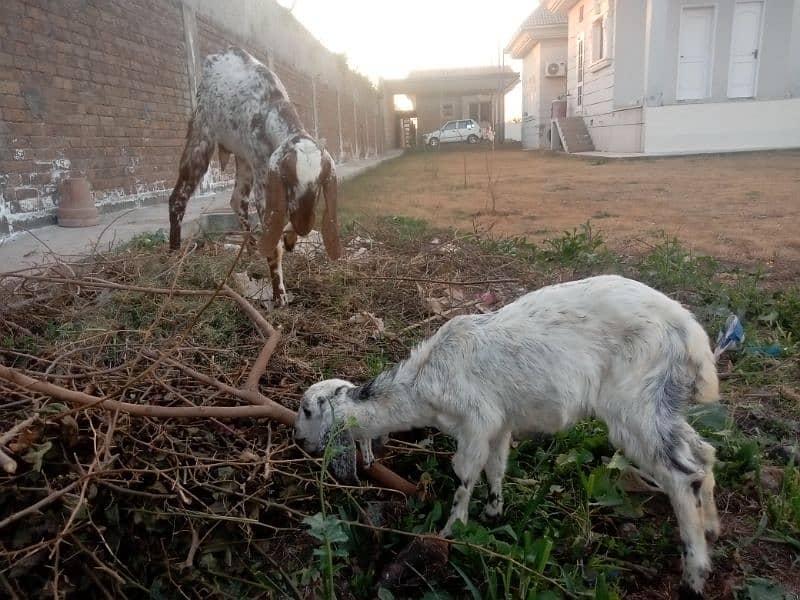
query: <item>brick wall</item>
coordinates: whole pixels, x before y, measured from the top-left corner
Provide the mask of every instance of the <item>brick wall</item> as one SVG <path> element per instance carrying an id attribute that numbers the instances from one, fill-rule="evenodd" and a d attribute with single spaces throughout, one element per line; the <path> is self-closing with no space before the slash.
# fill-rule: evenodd
<path id="1" fill-rule="evenodd" d="M 165 200 L 174 183 L 192 103 L 183 0 L 0 0 L 0 237 L 23 227 L 54 222 L 60 181 L 71 174 L 88 177 L 97 205 L 104 208 L 123 203 Z M 274 68 L 286 86 L 308 130 L 313 134 L 315 128 L 312 77 L 316 77 L 317 127 L 333 156 L 341 162 L 353 158 L 357 145 L 361 156 L 378 152 L 378 143 L 372 132 L 369 144 L 364 117 L 377 118 L 377 94 L 365 79 L 341 68 L 341 73 L 317 73 L 314 65 L 299 65 L 281 57 L 280 49 L 258 47 L 199 12 L 196 17 L 197 60 L 230 44 L 240 45 Z M 225 185 L 232 178 L 233 164 L 222 174 L 215 159 L 205 185 Z M 357 114 L 361 125 L 353 121 L 353 90 L 358 98 Z M 320 46 L 303 28 L 294 23 L 311 45 Z M 336 101 L 337 88 L 341 98 L 341 133 Z M 268 10 L 293 18 L 275 4 Z M 345 152 L 339 153 L 340 134 Z"/>

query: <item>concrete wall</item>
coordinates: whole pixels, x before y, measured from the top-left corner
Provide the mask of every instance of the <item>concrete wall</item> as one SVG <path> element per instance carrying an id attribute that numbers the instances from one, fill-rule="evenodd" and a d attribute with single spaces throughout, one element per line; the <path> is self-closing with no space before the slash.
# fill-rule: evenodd
<path id="1" fill-rule="evenodd" d="M 644 119 L 646 124 L 644 144 L 644 152 L 661 153 L 679 153 L 767 149 L 776 148 L 800 148 L 800 98 L 769 101 L 745 101 L 713 104 L 709 103 L 687 104 L 644 108 Z"/>
<path id="2" fill-rule="evenodd" d="M 615 72 L 625 75 L 614 78 L 613 105 L 615 109 L 642 105 L 645 93 L 646 55 L 644 50 L 646 42 L 646 27 L 647 3 L 641 0 L 616 0 L 614 31 L 614 53 L 612 59 L 615 64 Z"/>
<path id="3" fill-rule="evenodd" d="M 598 2 L 587 0 L 575 5 L 568 13 L 569 25 L 568 115 L 583 116 L 597 151 L 622 152 L 642 152 L 642 116 L 641 105 L 644 92 L 646 59 L 644 51 L 646 4 L 640 0 L 605 0 Z M 581 107 L 577 103 L 577 40 L 579 32 L 584 34 L 585 54 L 583 100 Z M 593 24 L 601 19 L 605 22 L 603 59 L 599 60 L 594 55 Z M 579 19 L 583 7 L 583 21 Z"/>
<path id="4" fill-rule="evenodd" d="M 568 115 L 591 115 L 609 113 L 613 108 L 613 99 L 615 64 L 614 33 L 615 5 L 613 0 L 585 0 L 572 7 L 568 14 L 568 53 L 568 84 L 569 88 L 568 107 Z M 597 61 L 593 55 L 593 46 L 592 25 L 599 16 L 605 21 L 605 60 Z M 577 105 L 577 41 L 579 34 L 583 34 L 585 51 L 582 105 Z M 583 21 L 580 20 L 581 8 L 583 12 Z"/>
<path id="5" fill-rule="evenodd" d="M 566 37 L 559 39 L 544 39 L 540 44 L 542 49 L 541 76 L 539 118 L 539 135 L 543 147 L 549 147 L 550 118 L 552 101 L 567 93 L 567 81 L 565 77 L 545 77 L 547 64 L 553 62 L 567 62 L 568 49 Z"/>
<path id="6" fill-rule="evenodd" d="M 523 80 L 523 102 L 522 145 L 524 149 L 549 148 L 550 114 L 552 101 L 566 93 L 566 79 L 562 77 L 546 77 L 546 64 L 553 62 L 566 62 L 568 49 L 566 37 L 559 39 L 545 39 L 536 44 L 523 60 L 522 74 Z"/>
<path id="7" fill-rule="evenodd" d="M 329 52 L 273 0 L 65 0 L 0 0 L 0 237 L 20 227 L 54 223 L 61 179 L 79 175 L 88 177 L 96 204 L 103 209 L 117 205 L 164 201 L 174 183 L 193 102 L 199 64 L 203 56 L 232 44 L 241 45 L 274 69 L 285 84 L 308 130 L 323 138 L 338 162 L 382 152 L 384 136 L 377 133 L 381 123 L 381 108 L 376 90 L 365 78 L 348 70 L 342 57 Z M 215 158 L 203 185 L 208 188 L 227 184 L 231 180 L 233 164 L 222 174 Z"/>
<path id="8" fill-rule="evenodd" d="M 505 142 L 516 141 L 521 141 L 521 137 L 522 133 L 521 128 L 521 122 L 511 122 L 507 121 L 505 124 Z"/>
<path id="9" fill-rule="evenodd" d="M 792 35 L 786 57 L 789 81 L 789 97 L 800 97 L 800 2 L 795 1 L 794 4 L 792 17 Z"/>
<path id="10" fill-rule="evenodd" d="M 540 135 L 539 135 L 541 95 L 540 91 L 541 73 L 541 49 L 540 44 L 535 44 L 528 54 L 523 58 L 521 79 L 522 93 L 522 117 L 520 137 L 523 149 L 537 149 L 541 147 Z"/>
<path id="11" fill-rule="evenodd" d="M 417 112 L 420 134 L 424 134 L 438 129 L 446 120 L 459 119 L 465 116 L 462 114 L 463 104 L 460 96 L 451 96 L 435 94 L 421 94 L 414 97 L 415 108 Z M 444 117 L 442 114 L 442 105 L 448 103 L 453 105 L 453 110 L 452 117 Z"/>

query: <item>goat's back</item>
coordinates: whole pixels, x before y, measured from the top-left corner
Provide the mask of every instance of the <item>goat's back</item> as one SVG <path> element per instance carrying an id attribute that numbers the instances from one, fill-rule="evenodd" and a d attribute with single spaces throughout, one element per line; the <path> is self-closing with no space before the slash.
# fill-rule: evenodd
<path id="1" fill-rule="evenodd" d="M 432 387 L 423 394 L 443 394 L 477 410 L 491 397 L 489 412 L 496 410 L 498 419 L 518 418 L 522 421 L 531 414 L 537 413 L 536 429 L 555 430 L 588 415 L 619 409 L 620 403 L 645 403 L 650 411 L 657 411 L 665 393 L 674 393 L 677 397 L 668 399 L 672 406 L 692 399 L 703 402 L 715 400 L 718 392 L 717 376 L 708 336 L 689 311 L 677 302 L 639 282 L 617 276 L 600 276 L 538 289 L 491 314 L 458 317 L 447 322 L 435 335 L 416 349 L 404 370 L 418 384 Z"/>
<path id="2" fill-rule="evenodd" d="M 254 143 L 263 144 L 271 150 L 288 135 L 292 127 L 297 128 L 297 116 L 284 86 L 277 76 L 262 63 L 244 50 L 233 46 L 220 53 L 209 55 L 204 61 L 201 80 L 198 85 L 197 108 L 198 125 L 207 128 L 221 144 L 238 157 L 253 161 L 256 157 L 250 146 Z"/>

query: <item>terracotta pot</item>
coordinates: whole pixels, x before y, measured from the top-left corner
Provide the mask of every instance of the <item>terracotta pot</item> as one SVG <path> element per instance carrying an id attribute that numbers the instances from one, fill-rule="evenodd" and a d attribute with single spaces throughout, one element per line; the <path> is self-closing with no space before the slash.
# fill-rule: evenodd
<path id="1" fill-rule="evenodd" d="M 62 183 L 62 191 L 57 213 L 58 225 L 65 227 L 87 227 L 97 225 L 99 221 L 98 211 L 92 200 L 87 179 L 82 177 L 66 179 Z"/>

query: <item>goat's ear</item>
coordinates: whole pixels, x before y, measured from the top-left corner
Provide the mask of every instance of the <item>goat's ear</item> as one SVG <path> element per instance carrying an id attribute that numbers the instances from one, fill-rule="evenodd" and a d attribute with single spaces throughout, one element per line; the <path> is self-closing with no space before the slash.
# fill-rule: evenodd
<path id="1" fill-rule="evenodd" d="M 287 207 L 286 192 L 280 170 L 281 164 L 279 163 L 273 167 L 272 163 L 268 169 L 265 190 L 266 209 L 264 212 L 260 245 L 261 252 L 266 257 L 271 256 L 278 244 L 282 235 Z"/>
<path id="2" fill-rule="evenodd" d="M 322 159 L 323 179 L 322 189 L 325 199 L 325 205 L 321 230 L 323 240 L 328 256 L 334 260 L 340 258 L 342 254 L 337 216 L 337 205 L 338 183 L 333 160 L 328 152 L 324 150 Z"/>
<path id="3" fill-rule="evenodd" d="M 324 443 L 323 447 L 327 449 L 330 444 L 330 452 L 332 453 L 329 465 L 331 470 L 337 479 L 343 483 L 354 485 L 359 485 L 360 483 L 357 472 L 357 464 L 356 445 L 352 435 L 349 430 L 343 428 L 338 424 L 334 426 L 336 430 L 332 435 L 330 430 L 326 431 L 323 437 Z"/>

